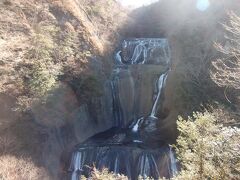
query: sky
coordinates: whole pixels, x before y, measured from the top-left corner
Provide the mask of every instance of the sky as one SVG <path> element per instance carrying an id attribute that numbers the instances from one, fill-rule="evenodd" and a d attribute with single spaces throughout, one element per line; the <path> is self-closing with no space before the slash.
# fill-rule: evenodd
<path id="1" fill-rule="evenodd" d="M 159 0 L 119 0 L 124 6 L 139 7 L 144 6 L 142 5 L 147 5 L 157 1 Z"/>
<path id="2" fill-rule="evenodd" d="M 134 8 L 141 7 L 141 6 L 150 4 L 159 0 L 117 0 L 119 1 L 125 6 L 129 6 Z M 209 6 L 210 5 L 209 0 L 198 0 L 196 6 L 197 9 L 201 11 L 203 11 L 207 10 L 207 9 Z"/>
<path id="3" fill-rule="evenodd" d="M 210 5 L 209 0 L 198 0 L 196 7 L 198 10 L 203 11 L 207 10 L 207 9 L 209 6 Z"/>

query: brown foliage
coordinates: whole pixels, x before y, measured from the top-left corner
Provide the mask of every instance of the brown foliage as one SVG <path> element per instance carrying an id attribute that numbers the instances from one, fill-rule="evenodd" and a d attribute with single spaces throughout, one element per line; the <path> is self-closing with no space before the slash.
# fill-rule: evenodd
<path id="1" fill-rule="evenodd" d="M 215 45 L 216 49 L 222 53 L 224 57 L 219 59 L 218 59 L 212 63 L 214 68 L 214 69 L 211 74 L 212 79 L 213 79 L 216 84 L 222 87 L 228 87 L 236 89 L 240 89 L 240 17 L 235 14 L 236 13 L 230 12 L 229 15 L 229 25 L 224 25 L 224 27 L 227 32 L 226 42 L 225 45 L 216 43 Z"/>
<path id="2" fill-rule="evenodd" d="M 32 163 L 30 159 L 27 159 L 17 158 L 13 156 L 6 155 L 0 157 L 0 179 L 9 180 L 18 180 L 22 179 L 27 180 L 49 180 L 49 178 L 47 175 L 46 171 L 42 168 L 38 167 Z"/>
<path id="3" fill-rule="evenodd" d="M 96 180 L 127 180 L 128 178 L 126 176 L 112 173 L 113 172 L 109 172 L 108 169 L 104 169 L 100 171 L 98 170 L 94 167 L 90 178 L 81 177 L 81 179 Z"/>

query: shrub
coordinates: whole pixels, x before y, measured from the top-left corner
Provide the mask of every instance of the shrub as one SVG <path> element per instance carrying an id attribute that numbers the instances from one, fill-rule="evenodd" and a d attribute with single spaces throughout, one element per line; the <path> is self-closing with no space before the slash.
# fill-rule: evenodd
<path id="1" fill-rule="evenodd" d="M 57 68 L 51 63 L 43 62 L 36 62 L 33 66 L 31 77 L 31 78 L 29 81 L 29 89 L 32 95 L 36 97 L 40 97 L 46 95 L 48 91 L 49 91 L 55 87 L 56 86 L 57 76 L 58 71 L 55 69 L 53 68 Z"/>
<path id="2" fill-rule="evenodd" d="M 128 180 L 128 178 L 126 176 L 112 173 L 113 172 L 109 172 L 108 169 L 104 169 L 101 171 L 100 171 L 95 168 L 94 167 L 92 173 L 91 171 L 91 176 L 90 178 L 82 177 L 80 178 L 84 180 L 90 179 L 88 180 Z"/>
<path id="3" fill-rule="evenodd" d="M 59 32 L 58 37 L 58 45 L 55 49 L 55 57 L 57 61 L 60 60 L 64 61 L 68 57 L 74 56 L 74 55 L 76 52 L 75 47 L 76 49 L 77 43 L 77 33 L 75 32 L 62 31 L 64 32 Z"/>
<path id="4" fill-rule="evenodd" d="M 29 57 L 32 61 L 32 68 L 29 72 L 28 77 L 30 77 L 28 83 L 29 90 L 31 94 L 35 97 L 40 97 L 45 95 L 49 91 L 56 85 L 57 77 L 61 72 L 61 71 L 60 67 L 56 64 L 54 64 L 54 62 L 53 55 L 56 44 L 55 45 L 54 39 L 58 30 L 55 26 L 44 26 L 36 25 L 35 29 L 35 33 L 32 39 L 32 46 L 28 53 Z"/>
<path id="5" fill-rule="evenodd" d="M 48 180 L 50 179 L 48 176 L 46 171 L 42 168 L 40 168 L 33 164 L 30 160 L 30 159 L 17 158 L 13 156 L 6 155 L 0 157 L 0 179 L 7 180 Z"/>
<path id="6" fill-rule="evenodd" d="M 212 79 L 213 79 L 216 84 L 222 87 L 227 87 L 234 88 L 240 90 L 240 37 L 240 16 L 238 16 L 234 13 L 232 12 L 230 13 L 229 14 L 229 25 L 224 25 L 224 27 L 227 33 L 226 39 L 227 41 L 225 45 L 220 44 L 216 43 L 215 45 L 217 49 L 217 50 L 221 52 L 223 57 L 213 62 L 213 65 L 214 69 L 211 74 Z"/>
<path id="7" fill-rule="evenodd" d="M 47 61 L 51 61 L 52 59 L 52 54 L 54 49 L 56 45 L 54 41 L 54 37 L 55 38 L 58 31 L 57 27 L 48 25 L 49 26 L 41 26 L 41 24 L 37 24 L 39 25 L 35 25 L 34 32 L 31 43 L 32 43 L 32 45 L 30 49 L 28 54 L 29 56 L 29 58 L 34 59 L 40 61 L 44 60 Z"/>
<path id="8" fill-rule="evenodd" d="M 231 127 L 225 127 L 222 125 L 216 123 L 216 118 L 211 114 L 207 112 L 204 113 L 194 113 L 193 117 L 189 117 L 186 121 L 181 116 L 177 122 L 177 123 L 180 134 L 177 140 L 177 154 L 182 166 L 182 169 L 178 176 L 174 179 L 186 180 L 197 179 L 195 180 L 213 179 L 217 179 L 221 180 L 228 179 L 240 179 L 240 150 L 239 143 L 240 133 L 240 129 Z"/>

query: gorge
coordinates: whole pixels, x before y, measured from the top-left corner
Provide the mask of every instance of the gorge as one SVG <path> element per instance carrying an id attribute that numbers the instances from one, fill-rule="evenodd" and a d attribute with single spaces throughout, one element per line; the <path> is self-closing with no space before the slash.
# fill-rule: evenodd
<path id="1" fill-rule="evenodd" d="M 107 168 L 116 174 L 124 174 L 130 179 L 136 179 L 140 176 L 144 178 L 151 177 L 157 180 L 160 176 L 169 178 L 176 174 L 177 170 L 177 166 L 173 150 L 161 136 L 162 132 L 158 128 L 161 119 L 157 117 L 157 112 L 161 107 L 162 102 L 164 99 L 164 89 L 167 77 L 171 67 L 170 58 L 170 48 L 167 39 L 153 38 L 140 38 L 138 39 L 132 39 L 124 40 L 122 44 L 121 50 L 116 53 L 115 60 L 115 65 L 111 79 L 112 95 L 113 102 L 112 106 L 114 127 L 104 132 L 95 135 L 84 142 L 76 146 L 75 151 L 72 156 L 71 165 L 70 164 L 71 180 L 77 180 L 82 175 L 88 176 L 90 172 L 90 167 L 95 165 L 97 169 Z"/>
<path id="2" fill-rule="evenodd" d="M 239 0 L 159 0 L 141 7 L 139 3 L 150 0 L 43 0 L 1 0 L 0 5 L 0 152 L 0 179 L 11 180 L 27 179 L 36 180 L 66 180 L 70 179 L 109 180 L 119 179 L 121 173 L 122 180 L 152 177 L 154 179 L 161 177 L 174 180 L 211 179 L 240 179 L 239 160 L 240 93 L 239 44 L 240 5 Z M 138 3 L 137 8 L 125 6 L 119 2 L 131 2 Z M 204 166 L 203 171 L 198 171 Z"/>

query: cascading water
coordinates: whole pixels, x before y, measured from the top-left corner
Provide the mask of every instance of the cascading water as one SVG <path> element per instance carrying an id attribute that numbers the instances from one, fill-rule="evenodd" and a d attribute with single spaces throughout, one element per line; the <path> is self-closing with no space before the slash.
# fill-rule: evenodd
<path id="1" fill-rule="evenodd" d="M 158 122 L 161 121 L 157 116 L 158 110 L 160 109 L 164 93 L 164 89 L 170 67 L 170 51 L 167 39 L 153 39 L 133 39 L 123 41 L 121 51 L 116 52 L 115 61 L 116 65 L 114 70 L 111 84 L 112 90 L 114 122 L 115 127 L 105 132 L 97 134 L 83 143 L 77 146 L 75 151 L 72 156 L 70 169 L 71 175 L 71 180 L 77 180 L 82 175 L 89 176 L 90 168 L 94 165 L 99 169 L 106 168 L 117 174 L 124 174 L 130 179 L 137 179 L 140 175 L 143 179 L 150 177 L 157 179 L 162 176 L 168 178 L 175 175 L 177 171 L 176 162 L 172 148 L 159 136 L 158 126 Z"/>
<path id="2" fill-rule="evenodd" d="M 159 101 L 159 99 L 161 95 L 161 93 L 165 84 L 166 79 L 168 74 L 167 74 L 169 72 L 167 72 L 164 74 L 163 74 L 160 76 L 158 82 L 157 80 L 157 85 L 158 91 L 156 99 L 155 99 L 151 114 L 150 115 L 151 117 L 155 117 L 157 109 L 157 105 Z"/>
<path id="3" fill-rule="evenodd" d="M 178 170 L 177 171 L 177 167 L 176 163 L 177 165 L 173 150 L 171 146 L 169 146 L 170 148 L 169 153 L 171 165 L 170 167 L 171 167 L 172 176 L 175 176 L 176 175 Z"/>

